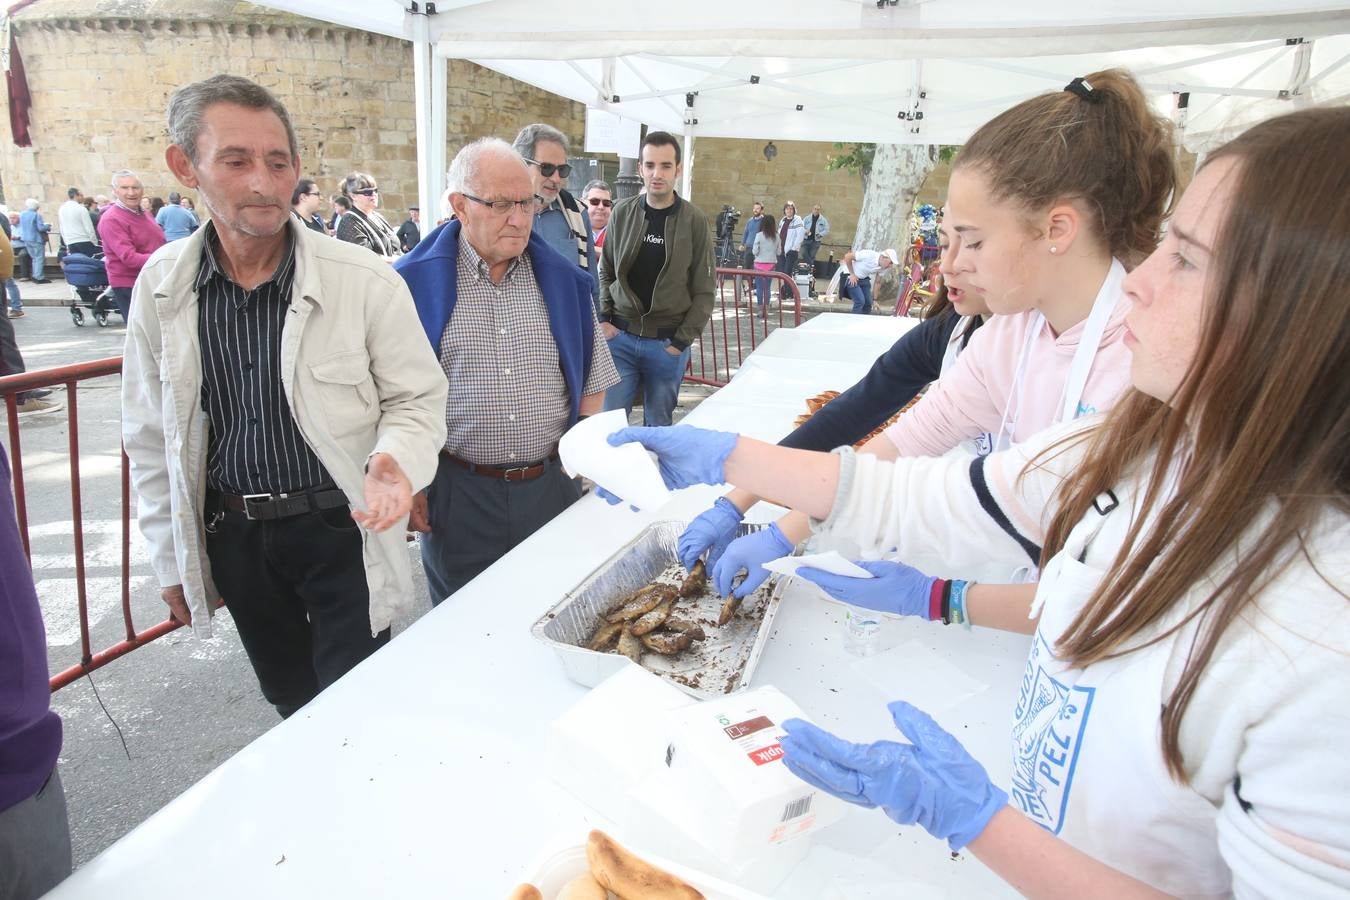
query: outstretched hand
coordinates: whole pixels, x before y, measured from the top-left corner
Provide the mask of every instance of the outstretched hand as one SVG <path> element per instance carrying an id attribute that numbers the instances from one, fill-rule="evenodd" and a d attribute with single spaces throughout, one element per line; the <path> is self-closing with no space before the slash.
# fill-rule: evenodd
<path id="1" fill-rule="evenodd" d="M 907 703 L 899 701 L 887 705 L 895 724 L 910 744 L 882 740 L 867 745 L 847 742 L 801 719 L 790 719 L 782 724 L 787 733 L 781 740 L 785 765 L 803 780 L 841 799 L 867 807 L 878 807 L 899 824 L 918 824 L 935 837 L 946 840 L 953 851 L 973 841 L 1008 802 L 1008 795 L 992 783 L 984 769 L 951 734 L 940 727 L 929 715 Z"/>
<path id="2" fill-rule="evenodd" d="M 627 427 L 610 434 L 606 440 L 615 447 L 634 441 L 656 454 L 660 473 L 667 487 L 674 490 L 700 484 L 721 484 L 725 482 L 724 466 L 727 458 L 735 448 L 738 434 L 679 425 L 656 427 Z"/>
<path id="3" fill-rule="evenodd" d="M 364 486 L 365 511 L 353 509 L 352 517 L 361 526 L 372 532 L 385 531 L 408 515 L 412 505 L 412 494 L 411 483 L 394 458 L 386 453 L 376 453 L 368 460 Z"/>

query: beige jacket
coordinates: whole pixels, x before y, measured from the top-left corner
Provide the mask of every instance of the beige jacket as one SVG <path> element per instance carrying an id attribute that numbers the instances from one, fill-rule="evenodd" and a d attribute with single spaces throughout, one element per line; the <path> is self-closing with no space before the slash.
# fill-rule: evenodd
<path id="1" fill-rule="evenodd" d="M 445 437 L 446 379 L 426 340 L 406 285 L 388 264 L 364 249 L 317 234 L 292 218 L 288 225 L 296 245 L 296 266 L 291 311 L 281 337 L 281 366 L 285 394 L 302 435 L 355 508 L 364 508 L 364 466 L 373 453 L 390 453 L 410 479 L 415 492 L 431 482 Z M 195 288 L 206 228 L 162 247 L 148 260 L 135 285 L 127 334 L 122 385 L 123 439 L 138 499 L 139 525 L 149 545 L 152 565 L 161 586 L 182 585 L 198 636 L 210 636 L 210 610 L 218 596 L 206 554 L 203 516 L 208 419 L 201 407 L 201 358 L 198 331 L 198 299 Z M 381 534 L 361 531 L 369 594 L 371 633 L 383 630 L 412 597 L 411 565 L 403 527 L 396 526 Z"/>

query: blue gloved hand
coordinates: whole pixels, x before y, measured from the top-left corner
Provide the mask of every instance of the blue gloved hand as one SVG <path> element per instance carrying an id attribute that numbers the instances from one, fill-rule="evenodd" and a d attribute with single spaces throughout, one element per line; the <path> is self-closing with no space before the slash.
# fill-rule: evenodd
<path id="1" fill-rule="evenodd" d="M 611 506 L 619 504 L 623 502 L 622 498 L 608 491 L 596 483 L 594 486 L 594 492 L 597 497 L 604 500 Z M 638 507 L 630 504 L 629 510 L 636 512 L 640 511 Z"/>
<path id="2" fill-rule="evenodd" d="M 681 535 L 677 544 L 677 552 L 683 566 L 689 571 L 704 552 L 708 553 L 706 564 L 709 570 L 713 569 L 730 542 L 734 539 L 743 514 L 725 497 L 719 497 L 713 506 L 694 519 Z"/>
<path id="3" fill-rule="evenodd" d="M 882 560 L 878 561 L 858 561 L 858 565 L 872 574 L 874 578 L 866 578 L 838 575 L 809 567 L 798 568 L 797 575 L 818 585 L 833 598 L 857 606 L 884 612 L 929 618 L 931 591 L 938 580 L 902 563 Z"/>
<path id="4" fill-rule="evenodd" d="M 636 441 L 657 455 L 659 470 L 668 488 L 675 490 L 698 484 L 721 484 L 725 482 L 724 465 L 726 459 L 735 447 L 738 434 L 703 429 L 680 425 L 659 427 L 626 427 L 608 435 L 608 442 L 614 446 Z"/>
<path id="5" fill-rule="evenodd" d="M 946 840 L 954 852 L 977 838 L 995 814 L 1008 803 L 1008 795 L 992 783 L 984 769 L 953 736 L 941 728 L 926 713 L 903 701 L 888 704 L 894 723 L 911 744 L 883 741 L 867 744 L 852 744 L 800 719 L 790 719 L 782 724 L 788 734 L 781 739 L 785 765 L 806 782 L 841 799 L 867 807 L 881 807 L 887 816 L 901 824 L 918 824 L 935 837 Z"/>
<path id="6" fill-rule="evenodd" d="M 759 587 L 771 574 L 762 564 L 791 554 L 794 549 L 775 521 L 768 527 L 736 539 L 730 543 L 712 570 L 713 583 L 719 596 L 731 595 L 742 599 Z M 733 579 L 743 570 L 747 572 L 746 577 L 739 586 L 732 590 Z"/>

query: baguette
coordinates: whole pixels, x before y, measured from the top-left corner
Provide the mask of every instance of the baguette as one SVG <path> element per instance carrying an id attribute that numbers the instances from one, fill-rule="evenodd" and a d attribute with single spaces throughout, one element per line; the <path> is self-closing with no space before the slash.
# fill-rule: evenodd
<path id="1" fill-rule="evenodd" d="M 637 857 L 599 830 L 592 830 L 587 845 L 587 858 L 593 876 L 600 886 L 618 895 L 623 900 L 706 900 L 703 894 L 673 875 Z"/>

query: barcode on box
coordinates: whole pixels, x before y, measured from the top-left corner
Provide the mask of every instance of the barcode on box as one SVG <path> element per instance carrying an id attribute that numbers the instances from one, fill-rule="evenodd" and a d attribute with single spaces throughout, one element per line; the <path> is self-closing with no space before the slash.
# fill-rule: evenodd
<path id="1" fill-rule="evenodd" d="M 797 800 L 791 802 L 785 807 L 783 815 L 780 821 L 784 823 L 807 814 L 810 809 L 812 800 L 814 795 L 808 795 Z"/>

